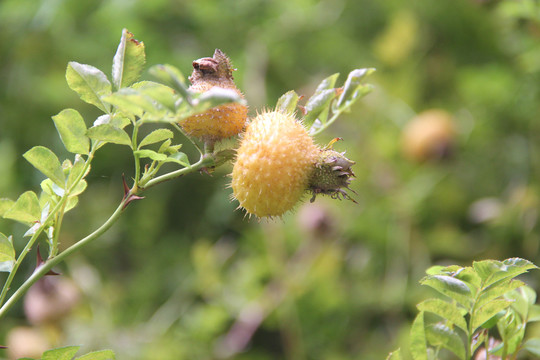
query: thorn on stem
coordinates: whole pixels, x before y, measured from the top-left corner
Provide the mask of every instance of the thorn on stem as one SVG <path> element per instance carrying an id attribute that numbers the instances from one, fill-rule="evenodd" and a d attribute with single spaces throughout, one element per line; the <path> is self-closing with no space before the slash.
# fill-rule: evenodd
<path id="1" fill-rule="evenodd" d="M 37 258 L 35 270 L 36 270 L 41 266 L 45 264 L 45 262 L 42 257 L 40 253 L 39 244 L 37 246 L 37 253 L 36 258 Z M 55 275 L 60 275 L 62 274 L 52 271 L 54 270 L 50 270 L 44 275 L 50 275 L 57 276 Z"/>
<path id="2" fill-rule="evenodd" d="M 124 193 L 124 200 L 128 194 L 130 190 L 128 185 L 127 184 L 125 180 L 125 178 L 124 174 L 122 174 L 122 178 Z"/>
<path id="3" fill-rule="evenodd" d="M 144 197 L 139 196 L 132 194 L 128 195 L 125 197 L 125 201 L 123 206 L 122 209 L 124 210 L 132 201 L 144 199 Z"/>

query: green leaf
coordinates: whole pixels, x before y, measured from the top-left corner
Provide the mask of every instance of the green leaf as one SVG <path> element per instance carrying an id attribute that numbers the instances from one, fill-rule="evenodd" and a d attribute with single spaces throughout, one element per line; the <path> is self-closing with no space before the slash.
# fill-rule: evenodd
<path id="1" fill-rule="evenodd" d="M 443 294 L 455 300 L 466 308 L 468 309 L 471 303 L 471 292 L 468 286 L 463 281 L 451 276 L 441 275 L 430 275 L 423 279 L 420 284 L 429 286 Z"/>
<path id="2" fill-rule="evenodd" d="M 527 260 L 519 258 L 511 258 L 503 261 L 503 262 L 492 260 L 487 260 L 475 262 L 473 263 L 473 267 L 478 275 L 480 276 L 484 283 L 485 288 L 486 287 L 504 279 L 513 278 L 532 269 L 537 269 L 537 266 Z"/>
<path id="3" fill-rule="evenodd" d="M 89 140 L 86 134 L 86 125 L 82 117 L 79 112 L 73 109 L 65 109 L 58 114 L 52 117 L 56 128 L 64 145 L 69 152 L 77 154 L 88 154 L 89 150 Z"/>
<path id="4" fill-rule="evenodd" d="M 15 263 L 15 252 L 12 241 L 12 237 L 7 237 L 2 233 L 0 233 L 0 272 L 11 272 Z"/>
<path id="5" fill-rule="evenodd" d="M 290 113 L 291 114 L 295 112 L 297 107 L 298 102 L 300 98 L 298 94 L 293 90 L 291 90 L 281 96 L 277 101 L 276 110 L 286 113 Z"/>
<path id="6" fill-rule="evenodd" d="M 480 307 L 490 301 L 507 293 L 524 285 L 522 281 L 516 280 L 510 280 L 495 284 L 486 289 L 481 292 L 475 305 L 476 307 Z"/>
<path id="7" fill-rule="evenodd" d="M 190 102 L 190 94 L 189 94 L 184 75 L 177 68 L 173 66 L 168 64 L 162 65 L 155 65 L 149 69 L 149 73 L 155 77 L 162 82 L 171 87 L 179 93 L 182 97 Z"/>
<path id="8" fill-rule="evenodd" d="M 530 338 L 524 343 L 523 348 L 524 349 L 535 356 L 540 357 L 540 338 Z"/>
<path id="9" fill-rule="evenodd" d="M 417 308 L 421 311 L 427 311 L 435 314 L 457 326 L 467 333 L 467 324 L 464 318 L 464 313 L 457 306 L 452 303 L 447 302 L 440 299 L 429 299 L 424 301 L 417 305 Z"/>
<path id="10" fill-rule="evenodd" d="M 328 114 L 327 110 L 329 109 L 330 104 L 332 100 L 336 98 L 337 94 L 334 89 L 327 89 L 318 91 L 310 98 L 306 104 L 305 108 L 307 112 L 304 118 L 308 125 L 316 119 L 318 118 L 322 123 L 326 122 L 326 118 Z M 321 114 L 326 114 L 322 117 Z"/>
<path id="11" fill-rule="evenodd" d="M 127 117 L 120 115 L 116 114 L 112 116 L 107 114 L 100 116 L 94 121 L 93 126 L 103 125 L 104 124 L 108 124 L 121 129 L 125 128 L 125 127 L 131 123 L 131 122 Z"/>
<path id="12" fill-rule="evenodd" d="M 364 77 L 374 72 L 376 70 L 372 68 L 366 68 L 364 69 L 356 69 L 350 72 L 346 81 L 343 87 L 343 91 L 340 96 L 336 104 L 338 108 L 343 108 L 351 105 L 351 104 L 359 95 L 354 96 L 362 85 L 361 81 Z"/>
<path id="13" fill-rule="evenodd" d="M 15 203 L 13 200 L 6 198 L 0 198 L 0 217 L 4 217 L 4 215 Z"/>
<path id="14" fill-rule="evenodd" d="M 76 156 L 73 164 L 70 170 L 69 171 L 66 188 L 70 188 L 74 183 L 78 176 L 80 176 L 85 167 L 85 163 L 84 159 L 80 156 Z M 86 169 L 86 173 L 81 177 L 83 178 L 87 175 L 90 170 L 90 166 Z"/>
<path id="15" fill-rule="evenodd" d="M 186 154 L 181 152 L 176 152 L 178 153 L 171 154 L 168 158 L 167 156 L 166 162 L 172 162 L 177 163 L 181 165 L 186 167 L 191 165 L 190 164 L 188 158 Z"/>
<path id="16" fill-rule="evenodd" d="M 134 151 L 134 154 L 138 155 L 141 158 L 150 158 L 151 160 L 158 161 L 165 161 L 167 160 L 167 156 L 165 154 L 161 154 L 155 151 L 147 149 L 144 149 L 140 150 Z"/>
<path id="17" fill-rule="evenodd" d="M 387 360 L 402 360 L 401 354 L 401 350 L 399 348 L 398 350 L 391 352 L 386 359 Z"/>
<path id="18" fill-rule="evenodd" d="M 335 73 L 321 81 L 321 82 L 316 89 L 315 93 L 319 92 L 320 91 L 330 89 L 334 89 L 335 87 L 336 82 L 340 74 L 339 73 Z"/>
<path id="19" fill-rule="evenodd" d="M 439 323 L 439 324 L 428 325 L 426 328 L 426 336 L 427 340 L 432 346 L 445 348 L 455 354 L 459 358 L 464 360 L 466 355 L 465 352 L 465 346 L 462 341 L 460 336 L 453 330 L 447 326 Z"/>
<path id="20" fill-rule="evenodd" d="M 115 55 L 113 59 L 112 74 L 112 78 L 114 86 L 119 89 L 129 86 L 139 79 L 144 67 L 146 61 L 145 48 L 144 43 L 134 39 L 133 34 L 126 29 L 123 29 L 121 39 Z"/>
<path id="21" fill-rule="evenodd" d="M 41 212 L 41 208 L 36 194 L 32 191 L 28 191 L 19 196 L 19 197 L 12 207 L 4 214 L 4 218 L 15 220 L 27 224 L 31 224 L 40 220 Z"/>
<path id="22" fill-rule="evenodd" d="M 112 350 L 103 350 L 99 351 L 91 352 L 82 356 L 76 358 L 76 360 L 114 360 L 116 359 L 115 354 Z"/>
<path id="23" fill-rule="evenodd" d="M 507 308 L 511 305 L 512 301 L 503 299 L 496 299 L 486 304 L 480 308 L 475 311 L 471 316 L 472 329 L 474 331 L 500 312 L 501 311 Z"/>
<path id="24" fill-rule="evenodd" d="M 110 105 L 102 101 L 102 97 L 110 94 L 112 90 L 111 84 L 104 73 L 95 67 L 75 62 L 69 62 L 66 72 L 66 79 L 70 88 L 76 92 L 82 100 L 95 106 L 107 113 L 110 111 Z"/>
<path id="25" fill-rule="evenodd" d="M 144 146 L 155 143 L 163 141 L 171 138 L 174 136 L 173 132 L 167 129 L 158 129 L 153 131 L 144 138 L 143 139 L 140 143 L 138 147 L 139 149 Z"/>
<path id="26" fill-rule="evenodd" d="M 67 347 L 63 347 L 45 351 L 42 356 L 41 360 L 70 360 L 74 357 L 78 350 L 79 350 L 80 346 L 65 346 Z"/>
<path id="27" fill-rule="evenodd" d="M 152 99 L 136 90 L 131 88 L 123 88 L 116 92 L 103 98 L 103 100 L 118 107 L 121 110 L 127 113 L 130 113 L 136 116 L 141 117 L 145 111 L 146 112 L 159 115 L 163 113 L 163 109 L 158 107 L 156 103 Z"/>
<path id="28" fill-rule="evenodd" d="M 195 99 L 193 102 L 194 107 L 193 112 L 196 113 L 203 112 L 211 108 L 225 104 L 236 102 L 234 103 L 246 104 L 245 100 L 235 91 L 231 89 L 226 89 L 218 87 L 214 87 L 209 90 L 199 94 L 192 94 Z"/>
<path id="29" fill-rule="evenodd" d="M 128 134 L 123 130 L 117 127 L 115 127 L 109 124 L 104 124 L 102 125 L 94 126 L 88 129 L 87 136 L 92 139 L 95 140 L 129 146 L 131 147 L 131 140 Z"/>
<path id="30" fill-rule="evenodd" d="M 535 304 L 534 306 L 533 304 L 529 310 L 528 322 L 535 322 L 540 321 L 540 305 Z"/>
<path id="31" fill-rule="evenodd" d="M 26 160 L 42 173 L 49 178 L 59 186 L 63 188 L 65 185 L 65 179 L 63 171 L 60 163 L 56 155 L 52 151 L 45 147 L 41 146 L 36 146 L 27 151 L 23 156 Z"/>
<path id="32" fill-rule="evenodd" d="M 420 312 L 415 319 L 411 327 L 410 336 L 410 349 L 413 360 L 427 360 L 427 347 L 425 330 L 424 321 L 424 312 Z"/>
<path id="33" fill-rule="evenodd" d="M 171 111 L 175 111 L 175 104 L 176 100 L 174 90 L 171 88 L 162 84 L 150 81 L 140 81 L 142 82 L 135 83 L 132 88 L 147 96 L 165 108 Z"/>

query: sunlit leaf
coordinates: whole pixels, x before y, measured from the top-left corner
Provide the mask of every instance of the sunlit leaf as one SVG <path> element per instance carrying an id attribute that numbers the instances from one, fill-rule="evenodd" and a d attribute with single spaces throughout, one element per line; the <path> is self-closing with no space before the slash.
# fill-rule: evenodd
<path id="1" fill-rule="evenodd" d="M 108 124 L 104 124 L 89 128 L 87 132 L 87 136 L 92 139 L 107 142 L 123 145 L 127 145 L 131 147 L 131 140 L 129 136 L 125 131 L 121 129 Z"/>
<path id="2" fill-rule="evenodd" d="M 65 179 L 63 171 L 60 162 L 55 154 L 49 149 L 45 147 L 41 146 L 35 146 L 26 152 L 23 156 L 28 162 L 58 185 L 58 186 L 63 187 L 65 186 Z"/>
<path id="3" fill-rule="evenodd" d="M 446 349 L 450 351 L 456 355 L 460 359 L 464 360 L 466 355 L 465 348 L 460 336 L 453 330 L 447 326 L 441 323 L 429 325 L 425 328 L 427 341 L 434 347 L 441 347 Z"/>
<path id="4" fill-rule="evenodd" d="M 19 196 L 19 197 L 11 208 L 4 214 L 4 218 L 15 220 L 26 224 L 30 224 L 36 222 L 40 220 L 41 210 L 40 204 L 36 194 L 32 191 L 28 191 Z"/>
<path id="5" fill-rule="evenodd" d="M 172 131 L 167 129 L 158 129 L 153 131 L 144 138 L 143 139 L 140 143 L 138 147 L 141 148 L 144 146 L 155 143 L 159 142 L 172 138 L 174 135 Z"/>
<path id="6" fill-rule="evenodd" d="M 427 311 L 435 314 L 459 327 L 467 333 L 467 324 L 464 317 L 464 313 L 458 307 L 452 303 L 448 302 L 438 299 L 428 299 L 417 305 L 418 309 L 421 311 Z"/>
<path id="7" fill-rule="evenodd" d="M 173 89 L 169 87 L 162 84 L 150 81 L 142 81 L 134 84 L 132 87 L 134 89 L 145 95 L 164 107 L 172 111 L 176 110 L 175 109 L 175 101 L 176 101 Z"/>
<path id="8" fill-rule="evenodd" d="M 151 160 L 158 161 L 166 161 L 167 159 L 167 155 L 158 153 L 158 152 L 151 150 L 147 149 L 144 149 L 140 150 L 134 151 L 134 154 L 138 155 L 141 158 L 150 158 Z"/>
<path id="9" fill-rule="evenodd" d="M 327 112 L 325 113 L 329 108 L 331 101 L 338 95 L 334 89 L 324 89 L 316 92 L 307 102 L 305 106 L 305 109 L 307 112 L 304 118 L 308 125 L 313 121 L 319 117 L 322 123 L 326 122 Z M 326 114 L 322 119 L 320 115 L 324 113 Z"/>
<path id="10" fill-rule="evenodd" d="M 148 112 L 154 114 L 159 114 L 164 111 L 155 105 L 158 105 L 150 99 L 150 98 L 136 90 L 131 88 L 123 88 L 118 91 L 110 95 L 102 98 L 103 100 L 118 107 L 121 110 L 127 113 L 131 113 L 141 118 L 143 112 Z"/>
<path id="11" fill-rule="evenodd" d="M 0 217 L 3 217 L 6 212 L 13 206 L 15 202 L 13 200 L 6 198 L 0 198 Z"/>
<path id="12" fill-rule="evenodd" d="M 428 360 L 427 351 L 427 346 L 425 330 L 424 321 L 424 312 L 420 312 L 415 319 L 411 327 L 410 336 L 410 348 L 411 354 L 414 360 Z"/>
<path id="13" fill-rule="evenodd" d="M 73 358 L 77 352 L 79 350 L 80 346 L 65 346 L 67 347 L 63 347 L 45 351 L 42 356 L 41 360 L 69 360 L 73 359 Z"/>
<path id="14" fill-rule="evenodd" d="M 52 117 L 53 120 L 61 139 L 64 145 L 68 151 L 77 154 L 87 154 L 89 151 L 89 140 L 86 134 L 86 125 L 82 117 L 79 112 L 73 109 L 65 109 L 58 114 Z"/>
<path id="15" fill-rule="evenodd" d="M 512 302 L 508 300 L 502 299 L 496 299 L 486 304 L 480 308 L 475 311 L 471 316 L 472 329 L 475 330 L 496 315 L 501 311 L 509 307 Z"/>
<path id="16" fill-rule="evenodd" d="M 480 307 L 490 301 L 524 285 L 522 281 L 516 280 L 512 280 L 501 283 L 496 284 L 481 292 L 476 302 L 476 307 Z"/>
<path id="17" fill-rule="evenodd" d="M 398 350 L 391 352 L 386 359 L 387 360 L 402 360 L 401 354 L 401 350 L 399 348 Z"/>
<path id="18" fill-rule="evenodd" d="M 339 76 L 339 72 L 334 74 L 326 78 L 320 82 L 315 91 L 315 93 L 325 90 L 331 89 L 335 88 L 335 85 L 337 80 Z"/>
<path id="19" fill-rule="evenodd" d="M 155 65 L 149 69 L 149 73 L 155 77 L 162 82 L 176 90 L 185 100 L 190 98 L 184 75 L 175 67 L 171 65 L 167 64 L 161 65 Z"/>
<path id="20" fill-rule="evenodd" d="M 71 61 L 68 65 L 66 72 L 66 79 L 70 88 L 76 92 L 82 100 L 95 106 L 105 112 L 110 112 L 110 105 L 102 101 L 102 97 L 110 94 L 112 90 L 111 84 L 104 73 L 100 70 L 92 66 Z"/>
<path id="21" fill-rule="evenodd" d="M 178 153 L 171 154 L 168 158 L 167 156 L 166 162 L 172 162 L 177 163 L 186 167 L 190 165 L 188 158 L 186 154 L 181 152 L 176 152 Z"/>
<path id="22" fill-rule="evenodd" d="M 15 251 L 13 245 L 11 236 L 7 237 L 2 233 L 0 233 L 0 272 L 11 272 L 13 268 L 15 261 Z"/>
<path id="23" fill-rule="evenodd" d="M 74 183 L 77 178 L 81 175 L 82 171 L 84 171 L 85 163 L 84 159 L 80 156 L 76 156 L 73 165 L 70 170 L 68 175 L 67 184 L 66 188 L 70 188 Z M 90 169 L 90 165 L 86 170 L 86 173 L 81 177 L 83 178 L 87 175 Z"/>
<path id="24" fill-rule="evenodd" d="M 64 211 L 67 212 L 75 207 L 78 203 L 78 196 L 70 196 L 66 202 L 66 205 Z"/>
<path id="25" fill-rule="evenodd" d="M 295 112 L 297 107 L 298 102 L 300 98 L 297 93 L 293 90 L 290 90 L 279 98 L 276 105 L 276 110 L 286 113 L 290 113 L 291 114 Z"/>
<path id="26" fill-rule="evenodd" d="M 533 322 L 540 321 L 540 305 L 534 304 L 536 305 L 532 305 L 529 311 L 528 321 L 531 322 Z"/>
<path id="27" fill-rule="evenodd" d="M 123 29 L 121 39 L 115 55 L 113 59 L 112 74 L 112 81 L 117 90 L 129 86 L 138 80 L 143 70 L 146 61 L 145 48 L 144 43 L 134 39 L 133 34 L 126 29 Z"/>
<path id="28" fill-rule="evenodd" d="M 468 286 L 463 281 L 451 276 L 441 275 L 431 275 L 424 278 L 421 282 L 421 284 L 429 286 L 433 288 L 443 294 L 455 300 L 466 308 L 469 308 L 471 302 L 470 295 L 471 297 L 471 292 Z"/>
<path id="29" fill-rule="evenodd" d="M 94 121 L 93 126 L 103 125 L 104 124 L 108 124 L 118 128 L 122 129 L 131 123 L 131 122 L 127 117 L 120 115 L 116 114 L 112 116 L 107 114 L 100 116 Z"/>
<path id="30" fill-rule="evenodd" d="M 194 107 L 193 111 L 196 113 L 205 111 L 208 109 L 221 105 L 234 102 L 244 104 L 246 103 L 244 99 L 235 91 L 230 89 L 226 89 L 218 87 L 214 87 L 209 90 L 203 93 L 199 94 L 193 94 L 197 98 L 193 101 Z"/>
<path id="31" fill-rule="evenodd" d="M 364 69 L 357 69 L 350 72 L 345 83 L 343 87 L 343 91 L 340 96 L 336 104 L 337 108 L 342 108 L 350 105 L 359 95 L 355 95 L 361 86 L 362 86 L 361 81 L 364 77 L 374 72 L 376 70 L 372 68 L 366 68 Z"/>
<path id="32" fill-rule="evenodd" d="M 91 352 L 82 356 L 76 358 L 76 360 L 114 360 L 116 359 L 115 354 L 112 350 L 103 350 L 99 351 Z"/>
<path id="33" fill-rule="evenodd" d="M 512 278 L 524 273 L 529 270 L 538 268 L 534 264 L 527 260 L 519 258 L 512 258 L 503 261 L 489 260 L 474 262 L 473 267 L 478 274 L 483 280 L 485 287 L 507 278 Z"/>
<path id="34" fill-rule="evenodd" d="M 530 338 L 524 343 L 523 348 L 524 349 L 530 353 L 538 357 L 540 357 L 540 338 Z"/>

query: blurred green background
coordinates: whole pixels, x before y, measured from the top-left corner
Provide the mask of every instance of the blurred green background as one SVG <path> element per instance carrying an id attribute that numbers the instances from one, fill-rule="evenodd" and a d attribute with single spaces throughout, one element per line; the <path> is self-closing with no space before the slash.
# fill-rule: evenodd
<path id="1" fill-rule="evenodd" d="M 36 144 L 51 147 L 62 159 L 67 157 L 50 117 L 65 108 L 78 108 L 89 126 L 99 114 L 67 87 L 64 75 L 68 60 L 94 65 L 108 74 L 123 27 L 146 44 L 147 64 L 171 63 L 189 75 L 192 60 L 211 55 L 216 47 L 227 53 L 236 67 L 235 80 L 246 96 L 252 114 L 274 104 L 281 94 L 292 89 L 309 98 L 320 80 L 338 71 L 344 76 L 354 68 L 377 67 L 377 72 L 367 80 L 376 88 L 316 141 L 321 144 L 342 136 L 335 148 L 357 162 L 353 186 L 358 204 L 319 197 L 313 205 L 307 201 L 280 221 L 248 220 L 229 199 L 227 165 L 210 176 L 195 174 L 166 183 L 145 193 L 146 199 L 130 206 L 118 224 L 96 242 L 72 258 L 59 270 L 75 282 L 82 296 L 70 316 L 60 322 L 35 327 L 51 345 L 82 344 L 85 351 L 112 348 L 120 359 L 384 359 L 389 352 L 404 344 L 416 304 L 430 294 L 417 283 L 431 264 L 470 264 L 474 259 L 524 257 L 540 265 L 538 213 L 539 198 L 540 78 L 540 8 L 537 1 L 327 0 L 220 1 L 126 0 L 2 0 L 0 6 L 0 196 L 14 199 L 26 189 L 38 190 L 41 177 L 20 155 Z M 121 175 L 134 171 L 128 150 L 110 144 L 98 153 L 79 206 L 65 217 L 62 245 L 67 246 L 92 231 L 108 217 L 122 197 Z M 435 107 L 451 113 L 455 130 L 451 137 L 451 156 L 420 162 L 403 155 L 402 131 L 416 114 Z M 10 329 L 29 325 L 20 303 L 0 325 L 0 343 L 5 343 Z M 1 219 L 0 232 L 15 235 L 17 249 L 22 249 L 24 228 Z M 525 280 L 538 290 L 540 275 L 533 273 Z M 34 265 L 30 259 L 21 273 L 27 277 Z M 185 150 L 194 160 L 197 154 L 186 144 Z"/>

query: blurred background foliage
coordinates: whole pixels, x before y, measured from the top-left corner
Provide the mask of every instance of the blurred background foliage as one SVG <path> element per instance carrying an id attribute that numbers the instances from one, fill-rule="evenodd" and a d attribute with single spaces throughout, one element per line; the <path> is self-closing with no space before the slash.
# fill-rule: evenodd
<path id="1" fill-rule="evenodd" d="M 382 359 L 405 341 L 416 304 L 428 295 L 417 283 L 431 264 L 469 264 L 474 260 L 520 256 L 540 264 L 538 227 L 540 131 L 540 7 L 535 0 L 477 1 L 321 0 L 225 1 L 141 0 L 5 0 L 0 3 L 0 196 L 14 198 L 27 189 L 37 190 L 42 177 L 20 156 L 33 145 L 46 145 L 67 158 L 50 118 L 65 108 L 78 108 L 90 125 L 98 114 L 67 87 L 64 75 L 68 60 L 91 64 L 108 73 L 123 27 L 146 43 L 148 64 L 171 63 L 189 75 L 192 61 L 221 49 L 233 59 L 237 84 L 244 91 L 252 114 L 274 105 L 279 96 L 290 89 L 309 97 L 320 80 L 338 71 L 343 76 L 355 68 L 374 67 L 379 71 L 368 79 L 376 88 L 317 141 L 323 145 L 336 136 L 345 138 L 334 146 L 355 161 L 357 204 L 320 197 L 312 205 L 307 201 L 280 221 L 249 221 L 230 199 L 228 166 L 210 176 L 198 174 L 172 181 L 146 193 L 146 199 L 131 206 L 107 235 L 69 260 L 60 271 L 75 283 L 81 297 L 68 318 L 44 323 L 26 318 L 21 303 L 0 326 L 0 339 L 6 343 L 13 328 L 29 327 L 49 345 L 82 344 L 85 350 L 112 348 L 120 359 Z M 62 244 L 66 246 L 85 235 L 106 219 L 122 197 L 121 175 L 133 173 L 129 151 L 110 144 L 99 152 L 78 208 L 66 215 Z M 441 108 L 452 121 L 447 134 L 441 136 L 435 154 L 415 156 L 407 152 L 403 133 L 417 113 Z M 0 232 L 16 235 L 18 249 L 22 248 L 22 228 L 2 219 Z M 538 273 L 525 280 L 538 290 Z"/>

